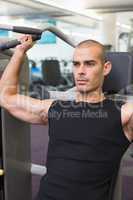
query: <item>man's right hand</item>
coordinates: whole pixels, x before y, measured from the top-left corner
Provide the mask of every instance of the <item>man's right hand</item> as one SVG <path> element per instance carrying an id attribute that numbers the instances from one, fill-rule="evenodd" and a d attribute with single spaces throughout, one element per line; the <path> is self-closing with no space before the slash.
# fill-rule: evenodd
<path id="1" fill-rule="evenodd" d="M 19 39 L 19 40 L 21 43 L 19 46 L 18 44 L 15 51 L 25 53 L 31 48 L 32 48 L 35 42 L 33 42 L 32 37 L 31 35 L 24 35 L 24 36 Z"/>

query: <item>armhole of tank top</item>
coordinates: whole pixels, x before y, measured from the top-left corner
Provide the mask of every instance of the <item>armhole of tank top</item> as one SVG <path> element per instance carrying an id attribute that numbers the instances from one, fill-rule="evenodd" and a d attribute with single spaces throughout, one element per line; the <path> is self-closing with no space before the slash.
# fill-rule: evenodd
<path id="1" fill-rule="evenodd" d="M 123 136 L 124 137 L 126 142 L 130 145 L 130 144 L 133 142 L 129 140 L 125 134 L 123 129 L 122 122 L 122 109 L 121 111 L 122 106 L 124 103 L 125 102 L 120 102 L 120 116 L 119 114 L 120 118 L 119 121 L 120 119 L 120 124 Z"/>
<path id="2" fill-rule="evenodd" d="M 50 112 L 56 103 L 58 103 L 59 100 L 53 100 L 53 101 L 50 106 L 48 110 L 48 117 L 49 119 Z"/>

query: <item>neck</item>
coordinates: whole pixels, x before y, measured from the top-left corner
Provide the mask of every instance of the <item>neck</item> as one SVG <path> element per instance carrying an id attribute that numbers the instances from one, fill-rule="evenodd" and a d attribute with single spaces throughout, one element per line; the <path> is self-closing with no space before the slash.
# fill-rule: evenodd
<path id="1" fill-rule="evenodd" d="M 99 90 L 88 92 L 83 92 L 77 91 L 76 98 L 77 103 L 78 101 L 89 102 L 95 102 L 93 103 L 98 102 L 99 102 L 105 99 L 105 96 L 102 90 L 101 89 L 97 89 Z"/>

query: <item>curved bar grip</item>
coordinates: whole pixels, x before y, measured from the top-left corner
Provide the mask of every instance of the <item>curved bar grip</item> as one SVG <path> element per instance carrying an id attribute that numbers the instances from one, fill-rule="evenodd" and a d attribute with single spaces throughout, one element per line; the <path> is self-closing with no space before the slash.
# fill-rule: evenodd
<path id="1" fill-rule="evenodd" d="M 17 45 L 21 44 L 21 42 L 17 40 L 12 40 L 7 42 L 6 42 L 2 44 L 0 44 L 0 50 L 4 50 L 16 47 Z M 32 35 L 33 41 L 39 40 L 41 37 L 41 35 Z"/>
<path id="2" fill-rule="evenodd" d="M 12 32 L 13 31 L 14 32 L 26 34 L 40 35 L 41 35 L 43 31 L 39 29 L 26 27 L 13 26 Z"/>
<path id="3" fill-rule="evenodd" d="M 42 30 L 34 28 L 29 27 L 17 26 L 5 25 L 1 24 L 3 25 L 0 25 L 0 29 L 3 30 L 11 31 L 19 33 L 27 34 L 40 35 L 42 34 Z"/>
<path id="4" fill-rule="evenodd" d="M 67 34 L 65 34 L 61 31 L 55 27 L 53 26 L 48 26 L 50 27 L 46 27 L 43 31 L 44 32 L 45 31 L 49 31 L 53 33 L 61 39 L 67 43 L 71 46 L 75 48 L 76 46 L 72 40 L 67 36 L 65 35 Z"/>
<path id="5" fill-rule="evenodd" d="M 52 32 L 53 33 L 61 39 L 67 43 L 71 46 L 75 48 L 76 46 L 72 40 L 68 37 L 61 31 L 55 27 L 53 26 L 49 26 L 45 28 L 42 30 L 34 28 L 27 27 L 13 26 L 4 25 L 0 25 L 0 29 L 7 30 L 20 33 L 28 34 L 41 35 L 43 32 L 48 31 Z"/>

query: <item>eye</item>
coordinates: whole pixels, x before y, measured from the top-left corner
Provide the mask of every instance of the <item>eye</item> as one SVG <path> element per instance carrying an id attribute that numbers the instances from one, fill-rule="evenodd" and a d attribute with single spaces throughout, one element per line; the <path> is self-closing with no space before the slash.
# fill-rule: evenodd
<path id="1" fill-rule="evenodd" d="M 76 67 L 80 65 L 80 63 L 75 61 L 73 61 L 73 66 Z"/>
<path id="2" fill-rule="evenodd" d="M 85 65 L 89 67 L 92 67 L 96 65 L 96 62 L 92 61 L 85 61 Z"/>

